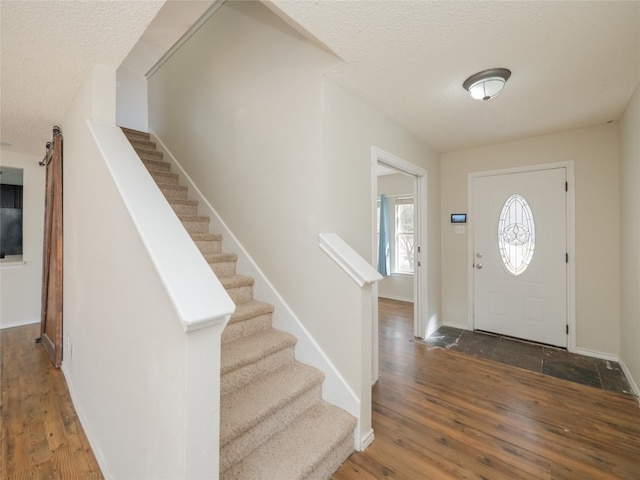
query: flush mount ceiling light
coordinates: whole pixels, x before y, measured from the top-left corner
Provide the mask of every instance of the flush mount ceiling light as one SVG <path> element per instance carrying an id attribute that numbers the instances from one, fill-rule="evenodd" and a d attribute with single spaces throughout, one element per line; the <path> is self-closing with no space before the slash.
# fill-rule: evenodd
<path id="1" fill-rule="evenodd" d="M 503 88 L 505 83 L 511 75 L 511 71 L 504 68 L 489 69 L 475 74 L 464 81 L 463 86 L 469 93 L 471 97 L 477 100 L 488 100 L 499 94 Z"/>

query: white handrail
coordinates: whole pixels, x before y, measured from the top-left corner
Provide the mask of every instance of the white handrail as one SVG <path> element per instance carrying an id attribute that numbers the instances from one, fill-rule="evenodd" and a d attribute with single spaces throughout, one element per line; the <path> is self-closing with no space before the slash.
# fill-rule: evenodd
<path id="1" fill-rule="evenodd" d="M 87 120 L 91 132 L 119 191 L 126 207 L 154 265 L 181 322 L 185 332 L 191 331 L 226 322 L 235 310 L 235 305 L 184 228 L 121 130 L 113 125 Z"/>
<path id="2" fill-rule="evenodd" d="M 319 247 L 331 258 L 362 288 L 365 284 L 375 283 L 383 278 L 381 274 L 374 268 L 336 233 L 319 233 Z"/>

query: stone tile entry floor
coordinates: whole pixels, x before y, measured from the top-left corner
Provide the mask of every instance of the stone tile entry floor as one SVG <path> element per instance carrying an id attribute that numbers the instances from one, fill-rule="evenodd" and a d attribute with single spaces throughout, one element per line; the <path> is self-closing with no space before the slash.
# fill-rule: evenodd
<path id="1" fill-rule="evenodd" d="M 633 392 L 618 362 L 570 353 L 563 349 L 537 344 L 489 333 L 464 330 L 442 325 L 427 341 L 415 340 L 418 342 L 459 352 L 548 375 L 558 378 L 615 392 L 633 395 Z"/>

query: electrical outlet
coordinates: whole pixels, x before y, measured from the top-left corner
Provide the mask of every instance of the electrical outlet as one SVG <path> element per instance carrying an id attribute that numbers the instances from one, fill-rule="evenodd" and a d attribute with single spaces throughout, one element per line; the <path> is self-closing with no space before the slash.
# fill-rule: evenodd
<path id="1" fill-rule="evenodd" d="M 454 233 L 457 234 L 464 234 L 466 233 L 466 229 L 464 225 L 456 225 L 454 228 Z"/>

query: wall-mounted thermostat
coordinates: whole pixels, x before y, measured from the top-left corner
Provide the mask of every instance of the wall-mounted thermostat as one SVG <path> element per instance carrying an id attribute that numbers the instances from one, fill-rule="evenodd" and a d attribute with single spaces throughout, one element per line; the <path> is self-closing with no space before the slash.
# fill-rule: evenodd
<path id="1" fill-rule="evenodd" d="M 453 213 L 455 214 L 451 214 L 451 223 L 456 224 L 465 224 L 467 221 L 467 214 L 465 213 Z"/>

